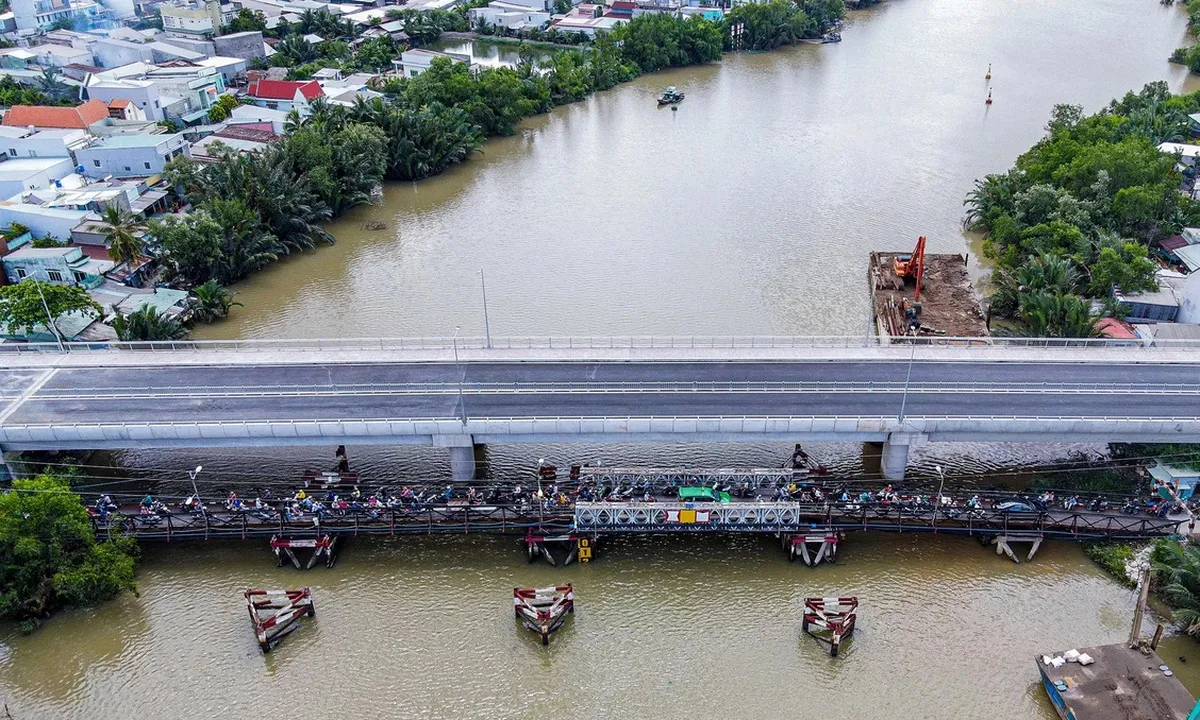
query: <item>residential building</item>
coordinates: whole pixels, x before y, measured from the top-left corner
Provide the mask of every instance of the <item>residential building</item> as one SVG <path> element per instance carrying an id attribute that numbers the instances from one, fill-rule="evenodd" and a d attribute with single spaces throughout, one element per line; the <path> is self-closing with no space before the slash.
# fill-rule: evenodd
<path id="1" fill-rule="evenodd" d="M 471 57 L 465 54 L 449 53 L 417 48 L 406 50 L 397 58 L 392 61 L 395 72 L 405 77 L 414 77 L 429 69 L 433 61 L 439 58 L 445 58 L 455 62 L 463 62 L 471 65 Z"/>
<path id="2" fill-rule="evenodd" d="M 1180 303 L 1177 288 L 1182 289 L 1184 278 L 1183 274 L 1160 270 L 1156 274 L 1157 290 L 1133 293 L 1114 292 L 1114 297 L 1127 311 L 1126 320 L 1131 323 L 1146 322 L 1174 322 L 1179 312 Z"/>
<path id="3" fill-rule="evenodd" d="M 220 4 L 219 0 L 196 0 L 196 2 L 178 5 L 163 5 L 159 7 L 163 22 L 163 29 L 166 34 L 188 37 L 200 37 L 211 38 L 218 34 L 222 23 Z"/>
<path id="4" fill-rule="evenodd" d="M 494 0 L 486 6 L 471 9 L 467 12 L 472 25 L 482 21 L 490 26 L 507 28 L 516 30 L 541 28 L 551 21 L 551 14 L 541 9 L 535 9 L 525 4 L 508 0 Z"/>
<path id="5" fill-rule="evenodd" d="M 36 69 L 38 62 L 38 54 L 30 49 L 24 48 L 7 48 L 0 51 L 0 68 L 7 69 L 23 70 L 31 68 Z"/>
<path id="6" fill-rule="evenodd" d="M 247 70 L 247 60 L 236 57 L 214 56 L 196 60 L 195 65 L 214 68 L 220 73 L 227 88 L 232 86 L 237 78 L 244 76 Z"/>
<path id="7" fill-rule="evenodd" d="M 59 129 L 36 130 L 26 127 L 0 126 L 0 155 L 6 155 L 9 159 L 20 158 L 72 158 L 75 150 L 86 146 L 91 138 L 87 130 Z"/>
<path id="8" fill-rule="evenodd" d="M 1182 500 L 1189 500 L 1194 493 L 1197 482 L 1200 482 L 1200 470 L 1167 464 L 1160 460 L 1156 460 L 1155 465 L 1149 468 L 1149 473 L 1155 484 L 1154 490 L 1163 498 L 1170 500 L 1171 494 L 1167 487 L 1173 488 Z"/>
<path id="9" fill-rule="evenodd" d="M 105 68 L 119 68 L 134 63 L 151 63 L 154 59 L 153 48 L 146 42 L 136 42 L 115 38 L 100 38 L 95 41 L 93 48 L 96 63 Z"/>
<path id="10" fill-rule="evenodd" d="M 71 157 L 30 158 L 26 157 L 0 161 L 0 198 L 9 198 L 22 192 L 49 187 L 59 180 L 71 174 L 75 166 Z"/>
<path id="11" fill-rule="evenodd" d="M 86 48 L 66 47 L 60 45 L 47 43 L 42 45 L 32 46 L 28 50 L 37 54 L 37 63 L 43 66 L 65 67 L 72 64 L 92 64 L 94 60 L 92 52 Z"/>
<path id="12" fill-rule="evenodd" d="M 1176 154 L 1180 155 L 1180 163 L 1187 167 L 1194 167 L 1200 154 L 1200 145 L 1196 145 L 1177 143 L 1165 142 L 1158 145 L 1159 152 L 1170 154 Z"/>
<path id="13" fill-rule="evenodd" d="M 551 23 L 550 27 L 564 33 L 581 33 L 589 38 L 594 38 L 597 32 L 610 32 L 624 20 L 613 17 L 592 17 L 586 14 L 577 14 L 573 13 Z M 582 5 L 575 9 L 581 9 Z"/>
<path id="14" fill-rule="evenodd" d="M 225 57 L 234 57 L 246 60 L 264 57 L 265 53 L 262 33 L 257 31 L 248 31 L 220 36 L 213 39 L 214 46 L 216 54 Z"/>
<path id="15" fill-rule="evenodd" d="M 281 136 L 263 127 L 255 127 L 248 125 L 229 125 L 223 129 L 192 144 L 191 149 L 191 156 L 199 162 L 212 162 L 218 159 L 220 148 L 228 148 L 240 153 L 256 152 L 279 140 Z"/>
<path id="16" fill-rule="evenodd" d="M 93 99 L 73 107 L 37 106 L 16 105 L 9 109 L 4 115 L 0 125 L 45 128 L 74 129 L 85 129 L 93 123 L 103 120 L 109 116 L 108 106 L 102 101 Z"/>
<path id="17" fill-rule="evenodd" d="M 233 109 L 226 127 L 245 124 L 270 126 L 272 133 L 283 135 L 288 116 L 287 112 L 280 110 L 274 110 L 254 105 L 239 105 Z"/>
<path id="18" fill-rule="evenodd" d="M 181 155 L 190 155 L 189 145 L 181 133 L 149 135 L 123 135 L 99 139 L 86 148 L 76 151 L 76 160 L 85 175 L 95 178 L 103 178 L 109 176 L 121 178 L 144 177 L 161 173 L 165 164 L 170 160 Z M 4 166 L 0 163 L 0 172 Z"/>
<path id="19" fill-rule="evenodd" d="M 316 80 L 302 81 L 285 81 L 261 79 L 250 79 L 247 95 L 255 105 L 285 112 L 295 109 L 302 115 L 307 115 L 309 110 L 309 101 L 325 96 L 320 85 Z"/>
<path id="20" fill-rule="evenodd" d="M 10 4 L 17 30 L 39 30 L 49 26 L 62 18 L 78 18 L 85 24 L 90 24 L 92 18 L 99 14 L 103 8 L 97 3 L 90 0 L 12 0 Z"/>
<path id="21" fill-rule="evenodd" d="M 191 51 L 203 57 L 211 57 L 217 54 L 215 50 L 215 46 L 211 39 L 206 39 L 202 37 L 186 37 L 174 36 L 164 33 L 160 33 L 152 39 L 155 41 Z"/>
<path id="22" fill-rule="evenodd" d="M 114 99 L 108 103 L 110 118 L 118 120 L 142 121 L 146 120 L 146 115 L 140 106 L 127 99 Z"/>
<path id="23" fill-rule="evenodd" d="M 31 278 L 54 284 L 95 288 L 104 282 L 104 274 L 116 265 L 112 261 L 89 258 L 79 247 L 64 247 L 44 248 L 22 247 L 6 255 L 2 259 L 6 277 L 10 283 L 16 283 L 27 278 Z"/>
<path id="24" fill-rule="evenodd" d="M 176 61 L 160 65 L 137 63 L 91 75 L 85 83 L 88 96 L 105 100 L 128 99 L 138 104 L 149 118 L 158 121 L 168 117 L 176 118 L 186 123 L 195 123 L 204 120 L 208 110 L 225 89 L 224 78 L 217 68 Z"/>

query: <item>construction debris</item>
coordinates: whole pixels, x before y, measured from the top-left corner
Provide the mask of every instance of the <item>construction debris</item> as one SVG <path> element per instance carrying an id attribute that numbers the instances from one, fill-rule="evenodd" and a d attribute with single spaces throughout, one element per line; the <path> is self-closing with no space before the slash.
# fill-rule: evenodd
<path id="1" fill-rule="evenodd" d="M 968 273 L 966 256 L 958 254 L 928 254 L 924 252 L 924 243 L 919 241 L 913 254 L 875 252 L 870 255 L 869 274 L 876 331 L 880 336 L 888 338 L 911 336 L 985 337 L 988 333 L 979 295 L 973 286 Z"/>
<path id="2" fill-rule="evenodd" d="M 309 587 L 300 589 L 286 590 L 266 590 L 246 589 L 244 593 L 250 617 L 254 626 L 256 638 L 263 653 L 270 652 L 285 636 L 300 628 L 299 620 L 304 616 L 315 618 L 315 608 Z"/>

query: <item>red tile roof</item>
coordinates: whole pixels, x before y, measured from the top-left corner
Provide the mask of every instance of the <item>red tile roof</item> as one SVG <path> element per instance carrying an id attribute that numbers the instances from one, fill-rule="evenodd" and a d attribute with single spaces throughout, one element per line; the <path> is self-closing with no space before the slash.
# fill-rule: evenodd
<path id="1" fill-rule="evenodd" d="M 1137 335 L 1134 329 L 1129 323 L 1109 317 L 1099 319 L 1093 326 L 1101 337 L 1115 339 L 1137 339 Z"/>
<path id="2" fill-rule="evenodd" d="M 1186 247 L 1189 243 L 1181 236 L 1178 235 L 1160 240 L 1159 244 L 1164 250 L 1171 251 L 1177 250 L 1181 248 Z"/>
<path id="3" fill-rule="evenodd" d="M 324 95 L 318 81 L 283 81 L 260 79 L 250 83 L 248 91 L 250 96 L 263 99 L 286 100 L 292 100 L 295 96 L 296 90 L 300 91 L 304 98 L 311 100 Z"/>
<path id="4" fill-rule="evenodd" d="M 125 107 L 129 105 L 131 101 L 124 99 L 114 99 L 108 102 L 108 106 L 111 108 L 121 108 Z"/>
<path id="5" fill-rule="evenodd" d="M 94 99 L 74 107 L 28 106 L 21 105 L 13 106 L 4 116 L 1 124 L 8 126 L 32 126 L 46 128 L 73 129 L 85 129 L 91 124 L 109 117 L 108 106 L 102 101 Z"/>

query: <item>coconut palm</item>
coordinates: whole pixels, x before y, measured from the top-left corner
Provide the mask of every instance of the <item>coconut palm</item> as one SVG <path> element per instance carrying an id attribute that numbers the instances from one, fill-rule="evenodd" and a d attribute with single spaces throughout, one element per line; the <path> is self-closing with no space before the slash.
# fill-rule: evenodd
<path id="1" fill-rule="evenodd" d="M 222 286 L 214 278 L 192 289 L 192 296 L 189 302 L 189 308 L 194 319 L 201 322 L 211 322 L 226 318 L 232 306 L 242 306 L 242 304 L 233 300 L 236 293 Z"/>
<path id="2" fill-rule="evenodd" d="M 1195 545 L 1164 541 L 1155 546 L 1152 563 L 1161 596 L 1175 608 L 1172 618 L 1185 633 L 1200 637 L 1200 549 Z"/>
<path id="3" fill-rule="evenodd" d="M 128 315 L 118 312 L 113 320 L 112 325 L 121 341 L 166 341 L 179 339 L 185 336 L 187 331 L 179 321 L 160 312 L 150 305 L 144 305 Z"/>
<path id="4" fill-rule="evenodd" d="M 105 207 L 102 219 L 106 225 L 105 238 L 110 258 L 119 264 L 124 263 L 132 266 L 143 254 L 144 244 L 140 236 L 145 230 L 145 225 L 138 217 L 116 205 L 111 204 Z"/>

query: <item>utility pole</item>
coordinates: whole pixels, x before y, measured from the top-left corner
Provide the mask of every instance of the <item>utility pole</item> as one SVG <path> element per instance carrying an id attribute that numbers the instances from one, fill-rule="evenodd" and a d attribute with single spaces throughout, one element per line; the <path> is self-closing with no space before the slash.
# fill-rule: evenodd
<path id="1" fill-rule="evenodd" d="M 31 279 L 39 295 L 43 307 L 47 317 L 49 327 L 56 340 L 60 352 L 65 352 L 64 341 L 56 325 L 45 298 L 39 280 Z"/>
<path id="2" fill-rule="evenodd" d="M 902 396 L 902 402 L 899 413 L 898 419 L 902 431 L 905 418 L 905 414 L 907 398 L 915 356 L 916 345 L 914 341 L 912 345 L 912 349 Z"/>
<path id="3" fill-rule="evenodd" d="M 940 478 L 939 487 L 938 487 L 936 507 L 931 525 L 936 533 L 936 527 L 937 519 L 942 507 L 943 490 L 945 481 L 945 477 L 941 465 L 935 465 L 935 468 Z"/>
<path id="4" fill-rule="evenodd" d="M 467 424 L 467 419 L 463 394 L 463 375 L 461 366 L 459 360 L 457 344 L 457 337 L 461 327 L 456 325 L 453 340 L 454 355 L 456 370 L 458 377 L 458 397 L 460 409 L 460 416 L 462 425 L 465 428 Z"/>
<path id="5" fill-rule="evenodd" d="M 198 466 L 193 470 L 188 472 L 191 481 L 193 486 L 193 491 L 195 500 L 200 509 L 203 515 L 205 511 L 204 505 L 199 496 L 196 480 L 203 469 L 203 466 Z"/>
<path id="6" fill-rule="evenodd" d="M 490 332 L 490 326 L 488 312 L 488 305 L 486 291 L 486 285 L 483 267 L 479 271 L 481 282 L 485 328 L 486 346 L 488 349 L 492 349 L 492 344 Z"/>

